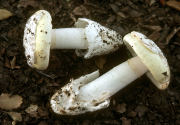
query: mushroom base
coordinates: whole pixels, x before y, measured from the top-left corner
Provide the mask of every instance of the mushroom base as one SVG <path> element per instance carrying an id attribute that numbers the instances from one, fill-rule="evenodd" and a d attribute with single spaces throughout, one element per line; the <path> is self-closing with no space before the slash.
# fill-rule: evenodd
<path id="1" fill-rule="evenodd" d="M 82 86 L 92 81 L 98 77 L 99 77 L 99 71 L 96 71 L 92 73 L 81 77 L 75 80 L 73 80 L 62 88 L 62 89 L 56 92 L 52 97 L 50 101 L 52 110 L 56 113 L 58 114 L 65 115 L 75 115 L 82 114 L 88 112 L 92 112 L 100 109 L 105 108 L 109 106 L 110 100 L 108 99 L 104 100 L 101 102 L 96 102 L 95 100 L 91 101 L 83 100 L 78 96 L 79 94 L 79 90 L 81 87 Z"/>

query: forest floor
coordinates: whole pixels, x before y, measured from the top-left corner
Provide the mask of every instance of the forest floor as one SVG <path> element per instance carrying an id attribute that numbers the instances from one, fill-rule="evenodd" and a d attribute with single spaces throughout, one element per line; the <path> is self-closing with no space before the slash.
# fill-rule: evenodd
<path id="1" fill-rule="evenodd" d="M 100 124 L 115 125 L 180 125 L 180 31 L 180 4 L 163 0 L 100 0 L 60 0 L 0 0 L 0 9 L 5 9 L 11 12 L 13 15 L 9 18 L 0 20 L 0 94 L 5 94 L 18 95 L 22 97 L 22 104 L 15 109 L 8 110 L 1 107 L 0 112 L 0 125 L 7 125 L 15 124 L 20 125 L 32 124 L 43 125 L 100 125 Z M 24 55 L 23 40 L 24 29 L 27 19 L 34 13 L 41 9 L 49 11 L 52 16 L 52 20 L 53 28 L 58 28 L 73 27 L 76 20 L 80 17 L 84 17 L 98 22 L 104 26 L 108 27 L 116 31 L 123 36 L 128 33 L 135 30 L 141 32 L 146 35 L 155 42 L 162 50 L 167 58 L 171 72 L 171 81 L 169 87 L 163 91 L 157 89 L 145 75 L 134 82 L 130 85 L 119 92 L 111 98 L 111 103 L 109 107 L 99 111 L 78 116 L 60 116 L 53 113 L 50 107 L 49 101 L 51 97 L 56 91 L 69 82 L 71 78 L 76 78 L 94 71 L 100 69 L 101 75 L 115 66 L 125 61 L 129 58 L 129 53 L 124 46 L 120 47 L 118 51 L 107 55 L 96 57 L 86 60 L 80 57 L 77 57 L 74 50 L 51 50 L 50 64 L 47 70 L 43 71 L 38 71 L 28 66 Z M 34 107 L 32 111 L 27 110 L 29 106 Z M 12 111 L 18 114 L 19 115 L 13 115 Z"/>

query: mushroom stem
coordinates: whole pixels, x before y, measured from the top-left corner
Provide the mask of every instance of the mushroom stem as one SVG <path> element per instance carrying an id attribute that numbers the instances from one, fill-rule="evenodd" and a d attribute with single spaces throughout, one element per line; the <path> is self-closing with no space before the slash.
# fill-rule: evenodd
<path id="1" fill-rule="evenodd" d="M 52 29 L 51 47 L 51 49 L 87 49 L 88 47 L 88 43 L 85 36 L 84 28 L 62 28 L 60 29 Z"/>
<path id="2" fill-rule="evenodd" d="M 107 99 L 126 86 L 130 83 L 135 80 L 142 75 L 147 72 L 147 68 L 146 67 L 141 61 L 139 57 L 134 57 L 115 67 L 111 70 L 100 77 L 89 83 L 81 87 L 79 92 L 79 96 L 78 96 L 80 100 L 96 101 L 99 102 L 103 101 L 106 99 Z"/>

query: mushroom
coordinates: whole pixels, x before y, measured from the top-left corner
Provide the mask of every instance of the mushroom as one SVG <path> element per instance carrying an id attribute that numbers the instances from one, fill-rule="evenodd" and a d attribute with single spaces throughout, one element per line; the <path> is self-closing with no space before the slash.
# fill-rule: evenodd
<path id="1" fill-rule="evenodd" d="M 23 45 L 25 49 L 25 57 L 26 55 L 28 65 L 34 68 L 36 68 L 42 70 L 46 69 L 48 66 L 49 61 L 50 49 L 76 49 L 76 52 L 78 56 L 83 56 L 87 59 L 97 55 L 101 55 L 109 53 L 114 51 L 118 49 L 119 45 L 123 44 L 122 43 L 122 39 L 120 35 L 116 32 L 100 25 L 100 24 L 88 19 L 83 18 L 79 18 L 75 24 L 75 28 L 70 28 L 52 29 L 51 19 L 51 15 L 47 11 L 43 10 L 39 10 L 30 17 L 27 22 L 25 28 L 24 32 Z"/>
<path id="2" fill-rule="evenodd" d="M 50 101 L 51 107 L 54 112 L 58 114 L 65 115 L 77 115 L 82 113 L 95 111 L 109 106 L 110 99 L 109 98 L 123 88 L 129 84 L 133 81 L 145 74 L 149 77 L 156 87 L 162 90 L 168 87 L 170 80 L 170 72 L 169 67 L 167 61 L 162 52 L 155 43 L 144 35 L 140 33 L 133 31 L 125 36 L 123 40 L 124 40 L 125 44 L 128 48 L 134 57 L 130 59 L 115 67 L 106 73 L 99 77 L 99 72 L 97 71 L 87 75 L 81 77 L 77 79 L 72 81 L 63 87 L 52 96 Z"/>

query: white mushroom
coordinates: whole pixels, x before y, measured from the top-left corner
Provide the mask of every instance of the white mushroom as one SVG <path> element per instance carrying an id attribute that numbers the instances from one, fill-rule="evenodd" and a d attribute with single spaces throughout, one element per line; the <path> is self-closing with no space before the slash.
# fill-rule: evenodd
<path id="1" fill-rule="evenodd" d="M 169 67 L 167 61 L 162 52 L 152 40 L 148 39 L 142 34 L 134 31 L 128 34 L 124 37 L 124 41 L 127 46 L 135 57 L 134 57 L 119 65 L 115 67 L 106 73 L 99 77 L 99 72 L 97 71 L 88 75 L 78 78 L 80 79 L 73 80 L 53 95 L 50 101 L 52 110 L 57 114 L 66 115 L 77 115 L 82 113 L 95 111 L 103 108 L 108 107 L 110 101 L 109 100 L 110 97 L 133 81 L 140 77 L 146 73 L 147 75 L 158 88 L 162 90 L 168 87 L 170 80 L 170 72 Z"/>
<path id="2" fill-rule="evenodd" d="M 23 44 L 25 49 L 25 53 L 29 66 L 42 70 L 46 69 L 48 66 L 49 61 L 50 49 L 76 49 L 76 52 L 78 56 L 84 56 L 85 59 L 90 58 L 97 55 L 101 55 L 109 53 L 114 51 L 118 49 L 119 45 L 123 44 L 122 43 L 122 39 L 121 36 L 117 33 L 116 32 L 104 27 L 97 23 L 88 19 L 83 18 L 79 18 L 75 25 L 76 28 L 70 28 L 52 29 L 51 18 L 51 16 L 47 11 L 43 10 L 39 10 L 30 17 L 26 24 L 25 30 L 24 31 L 24 35 Z"/>

